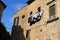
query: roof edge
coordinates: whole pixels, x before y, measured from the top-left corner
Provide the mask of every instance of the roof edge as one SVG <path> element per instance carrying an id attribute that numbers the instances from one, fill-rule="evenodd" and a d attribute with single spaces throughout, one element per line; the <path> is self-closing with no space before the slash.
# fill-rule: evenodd
<path id="1" fill-rule="evenodd" d="M 7 7 L 1 0 L 0 2 L 4 5 L 4 9 Z"/>

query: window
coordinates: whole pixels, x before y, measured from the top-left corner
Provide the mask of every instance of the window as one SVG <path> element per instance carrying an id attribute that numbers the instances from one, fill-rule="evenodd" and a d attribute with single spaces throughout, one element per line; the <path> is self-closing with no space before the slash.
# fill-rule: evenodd
<path id="1" fill-rule="evenodd" d="M 55 16 L 55 4 L 49 7 L 50 14 L 50 18 L 54 18 Z"/>
<path id="2" fill-rule="evenodd" d="M 42 11 L 41 10 L 41 7 L 38 7 L 38 12 Z"/>
<path id="3" fill-rule="evenodd" d="M 59 17 L 56 17 L 55 14 L 55 4 L 49 7 L 50 14 L 50 17 L 48 21 L 46 22 L 49 23 L 50 23 L 55 21 L 59 19 Z"/>
<path id="4" fill-rule="evenodd" d="M 22 17 L 22 20 L 25 16 L 24 14 Z"/>
<path id="5" fill-rule="evenodd" d="M 20 17 L 16 17 L 15 19 L 14 17 L 14 22 L 13 26 L 18 26 L 19 18 Z"/>
<path id="6" fill-rule="evenodd" d="M 29 38 L 30 36 L 30 30 L 27 30 L 26 33 L 26 38 Z"/>
<path id="7" fill-rule="evenodd" d="M 32 11 L 31 10 L 30 15 L 32 15 Z"/>

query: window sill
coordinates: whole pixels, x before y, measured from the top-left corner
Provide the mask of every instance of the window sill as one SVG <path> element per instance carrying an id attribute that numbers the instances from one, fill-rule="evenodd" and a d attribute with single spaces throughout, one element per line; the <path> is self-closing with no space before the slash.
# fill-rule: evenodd
<path id="1" fill-rule="evenodd" d="M 53 19 L 50 19 L 46 22 L 49 23 L 53 22 L 59 19 L 59 17 L 57 17 Z"/>

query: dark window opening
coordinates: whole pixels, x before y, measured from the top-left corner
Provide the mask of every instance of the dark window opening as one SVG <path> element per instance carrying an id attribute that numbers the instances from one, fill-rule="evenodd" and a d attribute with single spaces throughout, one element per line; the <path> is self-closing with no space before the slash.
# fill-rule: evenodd
<path id="1" fill-rule="evenodd" d="M 16 18 L 14 18 L 13 26 L 15 26 L 15 24 Z"/>
<path id="2" fill-rule="evenodd" d="M 18 26 L 19 18 L 20 17 L 16 17 L 15 19 L 14 17 L 14 21 L 13 26 Z"/>
<path id="3" fill-rule="evenodd" d="M 42 32 L 42 29 L 39 31 Z"/>
<path id="4" fill-rule="evenodd" d="M 19 22 L 19 17 L 17 17 L 17 26 Z"/>
<path id="5" fill-rule="evenodd" d="M 22 17 L 22 20 L 25 16 L 24 14 Z"/>
<path id="6" fill-rule="evenodd" d="M 30 31 L 32 30 L 27 30 L 26 33 L 26 38 L 29 38 L 30 36 Z"/>
<path id="7" fill-rule="evenodd" d="M 42 11 L 41 10 L 41 7 L 38 7 L 38 12 Z"/>
<path id="8" fill-rule="evenodd" d="M 54 18 L 55 16 L 55 4 L 49 7 L 50 14 L 50 18 Z"/>
<path id="9" fill-rule="evenodd" d="M 32 15 L 32 11 L 31 10 L 30 15 Z"/>

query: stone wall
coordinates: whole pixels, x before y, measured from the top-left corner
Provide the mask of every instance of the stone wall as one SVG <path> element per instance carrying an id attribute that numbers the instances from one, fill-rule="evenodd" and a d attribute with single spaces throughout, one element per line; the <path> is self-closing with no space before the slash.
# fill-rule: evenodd
<path id="1" fill-rule="evenodd" d="M 30 30 L 29 36 L 30 34 L 30 40 L 60 40 L 59 36 L 60 38 L 60 29 L 59 31 L 60 27 L 60 24 L 59 26 L 60 22 L 60 14 L 59 16 L 60 12 L 60 0 L 54 0 L 56 1 L 52 0 L 54 1 L 50 0 L 35 0 L 34 2 L 29 5 L 28 5 L 24 7 L 20 10 L 17 12 L 18 13 L 14 15 L 14 19 L 15 17 L 19 17 L 19 26 L 20 24 L 22 28 L 24 33 L 25 38 L 26 40 L 26 31 L 29 30 Z M 31 15 L 32 16 L 38 12 L 38 8 L 41 7 L 41 11 L 43 11 L 43 16 L 42 14 L 41 20 L 30 26 L 29 22 L 28 24 L 28 19 Z M 49 23 L 46 22 L 50 20 L 49 18 L 50 12 L 49 11 L 49 7 L 53 5 L 54 3 L 55 5 L 55 16 L 56 16 L 55 20 L 54 20 Z M 23 19 L 22 16 L 25 15 L 25 17 Z M 31 11 L 32 13 L 30 16 Z"/>

